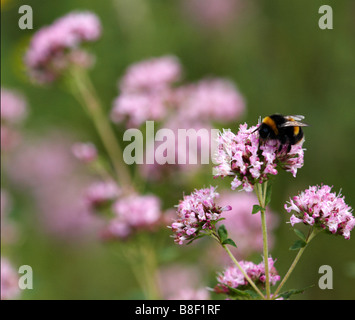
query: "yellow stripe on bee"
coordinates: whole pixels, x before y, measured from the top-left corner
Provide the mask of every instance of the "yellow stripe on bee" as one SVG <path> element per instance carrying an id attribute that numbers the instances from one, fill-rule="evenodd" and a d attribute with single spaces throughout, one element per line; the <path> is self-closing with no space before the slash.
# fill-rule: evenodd
<path id="1" fill-rule="evenodd" d="M 301 127 L 295 126 L 294 129 L 294 136 L 297 136 L 299 134 L 300 128 Z"/>
<path id="2" fill-rule="evenodd" d="M 262 122 L 269 126 L 270 127 L 271 127 L 275 134 L 276 135 L 278 135 L 279 132 L 278 131 L 276 124 L 274 120 L 268 116 L 269 117 L 265 117 Z"/>

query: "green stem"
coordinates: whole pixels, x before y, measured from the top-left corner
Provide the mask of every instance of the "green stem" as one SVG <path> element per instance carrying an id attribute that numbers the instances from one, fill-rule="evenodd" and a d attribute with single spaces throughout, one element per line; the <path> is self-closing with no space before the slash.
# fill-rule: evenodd
<path id="1" fill-rule="evenodd" d="M 143 262 L 142 261 L 143 266 L 142 267 L 144 272 L 146 276 L 146 281 L 149 288 L 149 295 L 147 298 L 151 300 L 160 299 L 160 291 L 158 283 L 157 272 L 157 260 L 155 248 L 154 244 L 150 240 L 146 235 L 144 235 L 138 239 L 142 254 Z"/>
<path id="2" fill-rule="evenodd" d="M 105 148 L 109 156 L 117 176 L 117 178 L 121 185 L 129 189 L 133 188 L 132 186 L 130 174 L 127 168 L 123 162 L 123 155 L 122 151 L 107 117 L 103 112 L 101 104 L 98 98 L 94 87 L 85 71 L 81 69 L 73 69 L 71 74 L 74 81 L 75 89 L 74 96 L 79 98 L 80 103 L 81 102 L 91 118 L 97 130 Z"/>
<path id="3" fill-rule="evenodd" d="M 265 298 L 263 294 L 255 284 L 252 280 L 247 274 L 239 263 L 226 245 L 222 245 L 222 246 L 225 250 L 231 259 L 238 268 L 242 273 L 249 283 L 260 296 L 264 301 Z"/>
<path id="4" fill-rule="evenodd" d="M 264 258 L 265 274 L 266 278 L 265 280 L 266 298 L 270 300 L 270 277 L 268 259 L 269 254 L 268 253 L 268 240 L 267 235 L 266 214 L 265 215 L 266 207 L 266 199 L 267 181 L 266 181 L 263 186 L 259 184 L 255 184 L 256 188 L 255 188 L 257 196 L 259 201 L 259 205 L 263 208 L 261 211 L 262 234 L 263 238 L 263 254 Z"/>
<path id="5" fill-rule="evenodd" d="M 274 297 L 278 297 L 277 296 L 281 289 L 284 285 L 288 279 L 294 269 L 299 261 L 302 255 L 309 243 L 315 236 L 317 234 L 312 227 L 306 239 L 306 245 L 298 251 L 298 252 L 295 258 L 288 271 L 276 290 L 274 294 Z"/>

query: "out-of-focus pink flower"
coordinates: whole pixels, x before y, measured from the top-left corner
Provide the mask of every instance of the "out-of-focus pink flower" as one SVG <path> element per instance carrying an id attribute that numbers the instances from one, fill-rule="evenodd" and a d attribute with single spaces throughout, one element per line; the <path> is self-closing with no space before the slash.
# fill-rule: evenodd
<path id="1" fill-rule="evenodd" d="M 94 144 L 89 142 L 87 143 L 75 143 L 72 147 L 72 151 L 74 155 L 76 158 L 84 163 L 89 163 L 97 159 L 97 150 Z"/>
<path id="2" fill-rule="evenodd" d="M 328 231 L 333 234 L 340 234 L 346 239 L 350 239 L 350 233 L 355 225 L 355 219 L 352 213 L 352 208 L 345 203 L 345 198 L 338 194 L 331 192 L 332 187 L 325 185 L 320 186 L 311 186 L 307 189 L 291 199 L 290 198 L 289 205 L 285 204 L 285 208 L 289 214 L 292 210 L 295 212 L 290 219 L 292 226 L 297 223 L 303 223 L 307 225 L 320 227 Z"/>
<path id="3" fill-rule="evenodd" d="M 18 151 L 14 152 L 11 156 L 11 161 L 7 162 L 5 167 L 9 178 L 16 187 L 21 189 L 33 197 L 39 223 L 38 224 L 45 233 L 56 236 L 60 239 L 69 240 L 76 240 L 86 239 L 95 234 L 99 225 L 99 219 L 92 214 L 91 209 L 83 197 L 83 193 L 91 179 L 88 175 L 81 170 L 81 166 L 74 158 L 71 153 L 72 139 L 62 132 L 49 132 L 44 139 L 36 138 L 29 138 L 21 146 Z"/>
<path id="4" fill-rule="evenodd" d="M 161 294 L 163 299 L 172 300 L 208 300 L 210 297 L 208 290 L 205 288 L 201 288 L 202 284 L 201 272 L 197 268 L 181 264 L 176 264 L 159 269 L 158 276 L 158 281 L 160 289 Z"/>
<path id="5" fill-rule="evenodd" d="M 188 288 L 183 288 L 185 289 L 177 290 L 173 295 L 168 298 L 168 300 L 208 300 L 210 299 L 210 295 L 209 291 L 205 288 L 196 289 Z"/>
<path id="6" fill-rule="evenodd" d="M 253 191 L 254 185 L 268 180 L 270 175 L 276 175 L 278 166 L 296 176 L 297 170 L 303 166 L 304 152 L 303 145 L 303 141 L 297 144 L 291 146 L 291 150 L 287 153 L 288 145 L 284 145 L 279 151 L 280 143 L 278 140 L 272 140 L 260 141 L 256 125 L 247 129 L 247 124 L 241 125 L 237 134 L 235 134 L 229 129 L 220 134 L 218 138 L 218 147 L 215 159 L 218 165 L 215 168 L 215 177 L 224 177 L 229 176 L 234 177 L 231 184 L 232 190 L 240 186 L 247 192 Z"/>
<path id="7" fill-rule="evenodd" d="M 212 134 L 212 129 L 210 125 L 196 120 L 192 121 L 186 118 L 179 116 L 174 116 L 162 124 L 162 128 L 171 130 L 174 141 L 174 152 L 167 152 L 166 148 L 162 148 L 163 144 L 167 145 L 167 141 L 154 141 L 154 145 L 149 143 L 145 151 L 148 158 L 156 159 L 153 164 L 149 164 L 145 163 L 140 166 L 140 170 L 143 176 L 149 180 L 159 180 L 175 173 L 190 175 L 196 173 L 201 166 L 203 156 L 209 164 L 212 145 L 212 140 L 215 138 Z M 163 159 L 166 163 L 162 164 Z M 171 148 L 170 142 L 168 147 Z"/>
<path id="8" fill-rule="evenodd" d="M 24 97 L 19 93 L 13 90 L 6 89 L 1 87 L 1 120 L 7 123 L 11 124 L 15 124 L 21 122 L 27 115 L 27 103 Z"/>
<path id="9" fill-rule="evenodd" d="M 182 71 L 179 60 L 174 56 L 165 56 L 157 58 L 153 58 L 139 62 L 129 66 L 125 74 L 120 82 L 120 89 L 125 92 L 150 91 L 161 90 L 159 89 L 165 88 L 180 80 Z"/>
<path id="10" fill-rule="evenodd" d="M 79 180 L 75 181 L 72 179 L 65 183 L 62 181 L 56 181 L 54 185 L 47 189 L 42 189 L 41 193 L 36 192 L 34 196 L 36 206 L 38 209 L 38 219 L 43 232 L 62 240 L 74 243 L 82 243 L 88 240 L 96 238 L 99 230 L 102 226 L 102 221 L 97 217 L 93 213 L 87 202 L 83 199 L 82 195 L 84 187 L 83 182 Z"/>
<path id="11" fill-rule="evenodd" d="M 93 183 L 86 189 L 85 194 L 85 198 L 88 203 L 90 207 L 96 207 L 106 203 L 114 200 L 118 197 L 121 192 L 121 191 L 117 185 L 114 181 L 100 181 L 98 182 Z"/>
<path id="12" fill-rule="evenodd" d="M 262 229 L 260 216 L 257 214 L 252 214 L 253 205 L 257 204 L 258 200 L 255 194 L 251 193 L 238 193 L 230 191 L 224 191 L 220 193 L 220 197 L 216 203 L 222 206 L 230 205 L 232 209 L 227 213 L 222 213 L 222 217 L 224 218 L 223 223 L 228 231 L 229 237 L 234 240 L 238 247 L 237 249 L 231 248 L 232 252 L 241 259 L 247 258 L 251 254 L 255 252 L 259 252 L 263 247 Z M 267 208 L 266 213 L 266 218 L 268 229 L 268 241 L 269 249 L 272 249 L 274 242 L 273 232 L 278 224 L 278 218 L 276 214 Z"/>
<path id="13" fill-rule="evenodd" d="M 24 97 L 19 93 L 13 90 L 1 88 L 1 150 L 6 152 L 11 151 L 20 143 L 21 139 L 21 134 L 17 127 L 17 125 L 25 119 L 27 115 L 27 103 Z"/>
<path id="14" fill-rule="evenodd" d="M 20 293 L 20 289 L 18 283 L 19 278 L 18 274 L 11 264 L 7 258 L 1 257 L 1 300 L 11 300 L 16 299 L 19 297 Z"/>
<path id="15" fill-rule="evenodd" d="M 121 80 L 119 86 L 121 91 L 118 97 L 115 99 L 111 113 L 111 118 L 113 122 L 118 123 L 126 121 L 127 127 L 137 127 L 148 120 L 161 120 L 167 114 L 167 110 L 169 106 L 172 94 L 172 84 L 180 79 L 181 75 L 181 67 L 177 58 L 173 56 L 165 56 L 157 58 L 153 58 L 139 62 L 130 66 Z"/>
<path id="16" fill-rule="evenodd" d="M 235 266 L 231 266 L 224 270 L 225 271 L 217 276 L 218 283 L 215 288 L 215 292 L 228 294 L 230 291 L 229 287 L 236 288 L 241 287 L 250 286 L 247 280 L 244 276 L 242 272 Z M 266 279 L 265 272 L 265 266 L 264 261 L 257 265 L 251 262 L 247 261 L 240 261 L 239 263 L 240 265 L 251 279 L 257 284 L 264 284 Z M 271 285 L 275 285 L 280 278 L 274 266 L 275 261 L 271 258 L 268 258 L 268 263 L 270 276 L 269 280 Z"/>
<path id="17" fill-rule="evenodd" d="M 175 243 L 182 245 L 185 241 L 189 241 L 194 239 L 206 229 L 208 230 L 216 228 L 214 224 L 221 216 L 221 212 L 231 210 L 230 206 L 223 207 L 216 205 L 215 198 L 219 196 L 214 187 L 196 190 L 190 195 L 184 197 L 184 199 L 178 204 L 177 211 L 178 218 L 168 227 L 172 229 L 174 236 Z"/>
<path id="18" fill-rule="evenodd" d="M 5 151 L 6 152 L 14 150 L 16 146 L 20 143 L 21 139 L 21 135 L 18 130 L 15 129 L 5 124 L 1 126 L 1 151 Z"/>
<path id="19" fill-rule="evenodd" d="M 161 91 L 147 92 L 142 92 L 128 93 L 124 92 L 121 94 L 114 100 L 113 107 L 111 111 L 111 118 L 113 122 L 118 123 L 125 121 L 127 127 L 138 127 L 146 121 L 149 120 L 161 120 L 166 114 L 168 98 L 167 92 L 159 90 Z"/>
<path id="20" fill-rule="evenodd" d="M 179 100 L 181 100 L 180 107 L 181 111 L 185 118 L 190 119 L 208 120 L 224 122 L 237 121 L 245 111 L 245 103 L 244 99 L 232 82 L 224 79 L 214 78 L 199 81 L 197 84 L 188 85 L 180 94 Z"/>
<path id="21" fill-rule="evenodd" d="M 25 62 L 31 77 L 35 81 L 41 83 L 47 83 L 56 80 L 68 66 L 76 63 L 86 68 L 93 61 L 88 53 L 78 48 L 83 42 L 97 41 L 101 34 L 101 25 L 97 16 L 91 12 L 85 11 L 83 12 L 73 12 L 56 20 L 52 25 L 44 27 L 35 33 L 31 41 L 30 46 L 25 56 Z"/>
<path id="22" fill-rule="evenodd" d="M 211 29 L 212 28 L 220 28 L 225 26 L 237 18 L 239 12 L 240 0 L 182 0 L 182 6 L 183 12 L 187 15 L 189 19 L 205 28 Z"/>
<path id="23" fill-rule="evenodd" d="M 162 214 L 161 209 L 161 204 L 160 199 L 153 195 L 142 195 L 133 194 L 121 197 L 113 204 L 113 210 L 115 217 L 109 221 L 109 224 L 103 236 L 117 238 L 124 238 L 136 231 L 150 229 L 154 228 L 158 224 Z"/>
<path id="24" fill-rule="evenodd" d="M 33 190 L 45 188 L 50 188 L 58 181 L 70 181 L 70 177 L 76 176 L 75 173 L 78 169 L 78 164 L 73 157 L 71 153 L 71 141 L 69 137 L 62 132 L 49 132 L 45 138 L 30 137 L 21 145 L 21 149 L 14 153 L 10 160 L 6 165 L 6 169 L 11 179 L 19 186 Z"/>

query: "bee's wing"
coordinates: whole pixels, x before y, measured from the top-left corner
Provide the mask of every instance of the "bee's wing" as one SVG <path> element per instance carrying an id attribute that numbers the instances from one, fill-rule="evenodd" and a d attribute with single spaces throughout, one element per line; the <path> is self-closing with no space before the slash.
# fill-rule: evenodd
<path id="1" fill-rule="evenodd" d="M 288 121 L 280 125 L 280 127 L 301 127 L 308 126 L 310 125 L 297 121 Z"/>
<path id="2" fill-rule="evenodd" d="M 285 119 L 292 121 L 294 120 L 295 121 L 300 121 L 304 119 L 305 117 L 301 115 L 287 115 L 289 116 L 285 116 Z"/>

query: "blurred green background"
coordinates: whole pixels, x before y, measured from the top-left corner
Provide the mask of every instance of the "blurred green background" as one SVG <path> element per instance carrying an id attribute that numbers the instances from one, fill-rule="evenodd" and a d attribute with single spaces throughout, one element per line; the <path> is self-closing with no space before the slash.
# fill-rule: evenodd
<path id="1" fill-rule="evenodd" d="M 98 59 L 91 75 L 108 112 L 117 93 L 117 81 L 129 64 L 149 57 L 173 54 L 179 57 L 184 68 L 186 81 L 194 81 L 209 75 L 230 78 L 236 83 L 247 102 L 247 115 L 241 120 L 255 125 L 259 116 L 276 113 L 305 115 L 310 127 L 306 128 L 305 163 L 295 179 L 283 172 L 279 174 L 274 184 L 271 208 L 280 214 L 280 225 L 276 232 L 276 244 L 271 253 L 276 258 L 279 274 L 284 275 L 296 254 L 288 249 L 296 238 L 286 222 L 289 216 L 282 207 L 287 199 L 310 185 L 325 183 L 333 186 L 336 192 L 341 189 L 349 205 L 355 207 L 354 186 L 355 82 L 355 2 L 351 0 L 334 1 L 306 0 L 239 0 L 239 5 L 231 20 L 219 27 L 203 26 L 184 11 L 180 0 L 112 0 L 98 1 L 94 0 L 26 1 L 2 0 L 1 25 L 1 86 L 17 89 L 26 95 L 30 108 L 30 114 L 25 124 L 24 132 L 44 132 L 52 127 L 59 127 L 76 133 L 82 139 L 100 143 L 92 125 L 72 96 L 60 87 L 41 88 L 30 85 L 23 73 L 21 59 L 31 35 L 41 27 L 75 9 L 86 9 L 95 12 L 102 21 L 103 33 L 101 40 L 93 45 L 91 49 Z M 19 243 L 1 248 L 15 265 L 29 264 L 34 269 L 34 290 L 26 290 L 22 295 L 22 299 L 127 299 L 140 297 L 134 294 L 138 287 L 126 262 L 117 252 L 118 244 L 68 245 L 38 232 L 33 222 L 33 210 L 26 197 L 19 195 L 13 213 L 23 234 Z M 302 288 L 314 284 L 312 288 L 294 299 L 355 299 L 355 237 L 354 232 L 350 240 L 321 234 L 311 243 L 285 288 Z M 152 184 L 148 188 L 163 197 L 166 208 L 176 204 L 185 190 Z M 20 30 L 18 26 L 18 7 L 23 4 L 31 5 L 34 15 L 34 30 Z M 334 30 L 322 30 L 318 27 L 319 7 L 324 4 L 332 5 L 334 18 Z M 328 265 L 333 268 L 334 280 L 332 290 L 321 290 L 318 286 L 320 265 Z M 228 185 L 212 178 L 209 167 L 202 179 L 191 184 L 196 187 L 212 184 Z M 184 259 L 194 264 L 195 258 L 192 248 Z M 175 246 L 166 231 L 167 246 Z M 207 285 L 214 286 L 213 274 Z M 187 250 L 175 248 L 185 254 Z"/>

